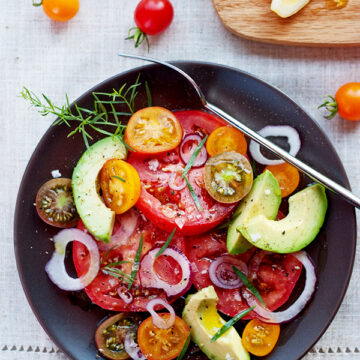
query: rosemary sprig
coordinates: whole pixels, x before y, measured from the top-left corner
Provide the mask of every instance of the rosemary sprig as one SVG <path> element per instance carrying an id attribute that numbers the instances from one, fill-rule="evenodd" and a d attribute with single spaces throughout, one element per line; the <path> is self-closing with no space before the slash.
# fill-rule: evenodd
<path id="1" fill-rule="evenodd" d="M 174 228 L 172 232 L 169 236 L 165 243 L 158 252 L 155 257 L 156 258 L 160 256 L 166 249 L 169 245 L 176 231 L 176 228 Z"/>
<path id="2" fill-rule="evenodd" d="M 185 355 L 189 345 L 191 337 L 191 335 L 190 330 L 187 336 L 186 340 L 182 349 L 178 357 L 177 356 L 177 360 L 182 360 Z"/>
<path id="3" fill-rule="evenodd" d="M 250 291 L 260 302 L 265 309 L 266 306 L 259 292 L 246 276 L 245 274 L 244 274 L 238 269 L 234 266 L 232 266 L 233 270 L 243 283 Z"/>
<path id="4" fill-rule="evenodd" d="M 214 335 L 211 339 L 211 343 L 215 341 L 220 337 L 227 331 L 238 321 L 252 311 L 256 306 L 251 307 L 239 313 L 234 317 L 224 324 Z"/>
<path id="5" fill-rule="evenodd" d="M 202 211 L 200 203 L 198 198 L 196 194 L 187 177 L 185 175 L 185 180 L 188 187 L 191 195 L 198 210 L 200 212 Z"/>
<path id="6" fill-rule="evenodd" d="M 201 149 L 206 141 L 208 136 L 205 136 L 204 138 L 198 145 L 192 154 L 182 174 L 181 179 L 184 179 L 187 174 L 191 168 L 199 153 Z"/>
<path id="7" fill-rule="evenodd" d="M 140 73 L 136 79 L 135 83 L 129 86 L 125 82 L 118 91 L 114 89 L 112 93 L 100 92 L 93 92 L 92 94 L 94 101 L 93 109 L 89 109 L 81 107 L 74 101 L 72 109 L 67 95 L 65 95 L 66 101 L 65 105 L 61 106 L 56 105 L 43 93 L 40 98 L 34 93 L 25 87 L 21 91 L 20 96 L 29 102 L 42 116 L 46 116 L 50 114 L 57 116 L 57 119 L 54 121 L 53 126 L 64 124 L 69 127 L 73 124 L 77 124 L 75 128 L 68 135 L 69 138 L 77 133 L 81 134 L 87 147 L 89 147 L 89 140 L 94 140 L 88 131 L 92 130 L 107 136 L 118 136 L 123 142 L 123 133 L 126 127 L 119 119 L 119 116 L 130 116 L 136 111 L 135 106 L 135 100 L 141 86 Z M 149 86 L 145 84 L 145 91 L 148 98 L 148 103 L 152 101 Z M 124 107 L 129 111 L 120 111 Z M 103 129 L 110 126 L 110 130 Z"/>
<path id="8" fill-rule="evenodd" d="M 121 177 L 116 175 L 112 175 L 111 177 L 119 180 L 125 183 L 127 181 L 125 179 Z"/>
<path id="9" fill-rule="evenodd" d="M 130 290 L 134 281 L 135 281 L 136 276 L 139 269 L 140 261 L 141 254 L 143 245 L 143 234 L 141 234 L 139 244 L 134 260 L 132 267 L 132 269 L 129 283 L 128 288 L 128 290 Z"/>

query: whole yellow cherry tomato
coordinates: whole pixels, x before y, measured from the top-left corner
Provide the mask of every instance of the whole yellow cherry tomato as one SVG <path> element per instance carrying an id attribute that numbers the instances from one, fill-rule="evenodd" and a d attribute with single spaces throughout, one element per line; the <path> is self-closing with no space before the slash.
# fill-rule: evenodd
<path id="1" fill-rule="evenodd" d="M 67 21 L 75 16 L 79 9 L 79 0 L 42 0 L 41 4 L 43 5 L 43 10 L 47 16 L 53 20 L 58 21 Z"/>

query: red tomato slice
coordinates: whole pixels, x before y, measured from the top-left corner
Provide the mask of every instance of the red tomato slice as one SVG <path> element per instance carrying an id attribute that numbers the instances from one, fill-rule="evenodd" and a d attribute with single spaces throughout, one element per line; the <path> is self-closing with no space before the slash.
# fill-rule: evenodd
<path id="1" fill-rule="evenodd" d="M 118 287 L 123 287 L 127 290 L 127 283 L 110 275 L 105 274 L 100 270 L 97 276 L 92 283 L 84 289 L 92 302 L 105 309 L 113 311 L 146 311 L 146 305 L 151 295 L 155 295 L 158 297 L 166 300 L 166 296 L 164 291 L 159 289 L 150 289 L 141 287 L 139 276 L 137 276 L 130 291 L 134 299 L 130 304 L 126 304 L 117 293 Z M 124 260 L 131 262 L 128 264 L 122 264 L 117 268 L 128 274 L 131 274 L 132 263 L 139 245 L 141 232 L 143 235 L 143 245 L 142 256 L 146 254 L 149 250 L 157 246 L 162 246 L 170 235 L 159 229 L 151 223 L 142 219 L 140 215 L 138 222 L 137 227 L 128 240 L 114 249 L 108 252 L 100 250 L 100 259 L 106 258 L 105 262 L 100 266 L 102 267 L 110 263 Z M 170 284 L 179 282 L 181 277 L 181 272 L 178 264 L 169 264 L 167 257 L 159 257 L 156 262 L 156 271 L 161 278 Z M 89 256 L 86 247 L 81 243 L 73 241 L 73 259 L 76 271 L 79 277 L 86 272 L 89 266 Z M 184 237 L 179 233 L 176 232 L 170 244 L 186 253 Z M 120 215 L 117 219 L 114 228 L 114 233 L 119 227 Z M 86 230 L 81 220 L 78 225 L 79 230 Z M 176 296 L 170 300 L 172 301 L 176 300 Z"/>
<path id="2" fill-rule="evenodd" d="M 170 233 L 176 226 L 184 235 L 191 235 L 203 233 L 221 223 L 233 210 L 236 204 L 222 204 L 212 199 L 205 188 L 204 177 L 204 167 L 192 168 L 187 175 L 188 179 L 199 199 L 201 212 L 197 209 L 189 190 L 184 181 L 179 180 L 185 165 L 180 158 L 178 148 L 161 156 L 145 157 L 135 153 L 130 154 L 128 162 L 134 166 L 138 172 L 142 183 L 142 191 L 136 206 L 143 214 L 160 228 Z M 175 114 L 182 127 L 185 135 L 192 133 L 198 133 L 204 136 L 225 123 L 219 118 L 201 111 L 182 111 Z M 182 188 L 177 190 L 173 188 Z"/>
<path id="3" fill-rule="evenodd" d="M 214 231 L 201 236 L 189 238 L 186 243 L 188 255 L 190 261 L 194 272 L 193 283 L 198 290 L 208 286 L 213 285 L 218 296 L 219 300 L 217 306 L 218 310 L 227 315 L 232 317 L 249 307 L 246 302 L 242 297 L 239 289 L 224 289 L 214 286 L 209 277 L 208 270 L 212 260 L 228 252 L 226 248 L 225 234 Z M 290 254 L 282 255 L 273 253 L 269 255 L 264 256 L 260 264 L 256 273 L 256 278 L 253 282 L 258 289 L 265 303 L 270 310 L 274 311 L 287 301 L 301 273 L 302 265 L 297 259 Z M 249 265 L 257 249 L 253 247 L 245 253 L 234 257 L 241 259 Z M 252 313 L 243 319 L 253 318 L 256 314 Z"/>

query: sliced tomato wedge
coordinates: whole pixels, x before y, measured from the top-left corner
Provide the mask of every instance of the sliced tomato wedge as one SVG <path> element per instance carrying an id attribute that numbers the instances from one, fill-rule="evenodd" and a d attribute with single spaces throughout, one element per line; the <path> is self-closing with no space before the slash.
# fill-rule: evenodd
<path id="1" fill-rule="evenodd" d="M 158 297 L 166 300 L 166 296 L 164 291 L 160 289 L 150 289 L 141 287 L 139 276 L 137 276 L 130 291 L 129 291 L 134 300 L 129 304 L 125 303 L 118 295 L 118 288 L 127 289 L 128 283 L 116 277 L 107 274 L 100 270 L 97 276 L 92 283 L 84 289 L 92 302 L 105 309 L 113 311 L 146 311 L 146 305 L 151 295 L 155 295 Z M 146 254 L 149 250 L 157 246 L 162 246 L 168 238 L 169 234 L 157 228 L 154 224 L 139 217 L 137 227 L 129 239 L 125 239 L 115 248 L 105 251 L 99 249 L 102 261 L 101 268 L 102 269 L 109 264 L 121 261 L 126 261 L 130 262 L 116 266 L 117 269 L 127 274 L 131 274 L 132 265 L 136 252 L 138 248 L 141 234 L 143 235 L 143 241 L 142 256 Z M 173 264 L 169 267 L 169 260 L 165 257 L 159 257 L 156 263 L 156 271 L 161 278 L 170 284 L 179 282 L 181 279 L 181 272 L 178 264 Z M 80 242 L 73 241 L 73 260 L 78 277 L 86 273 L 89 266 L 89 255 L 86 248 Z M 179 233 L 175 233 L 170 246 L 176 247 L 186 254 L 185 242 L 184 237 Z M 116 220 L 113 234 L 117 231 L 123 215 L 119 215 Z M 80 221 L 77 227 L 85 232 L 85 225 Z M 172 297 L 171 302 L 177 299 Z"/>
<path id="2" fill-rule="evenodd" d="M 253 283 L 258 289 L 267 307 L 273 312 L 287 301 L 301 273 L 302 266 L 300 262 L 290 254 L 285 255 L 261 253 L 254 246 L 245 253 L 233 257 L 240 259 L 248 264 L 250 274 L 250 278 L 255 270 L 255 275 L 251 279 Z M 193 283 L 198 290 L 208 286 L 213 285 L 219 298 L 217 307 L 219 311 L 229 316 L 233 317 L 241 311 L 249 307 L 245 300 L 242 298 L 240 289 L 225 289 L 215 286 L 210 279 L 208 271 L 210 265 L 213 260 L 224 254 L 228 254 L 226 247 L 226 238 L 223 232 L 213 231 L 201 236 L 188 238 L 186 245 L 189 259 L 191 263 L 194 272 L 193 277 Z M 245 319 L 253 318 L 257 315 L 252 312 Z"/>
<path id="3" fill-rule="evenodd" d="M 128 160 L 138 171 L 142 185 L 141 195 L 135 206 L 149 219 L 163 230 L 171 232 L 175 226 L 185 235 L 201 234 L 211 229 L 223 221 L 233 210 L 236 204 L 222 204 L 213 199 L 205 189 L 204 174 L 204 166 L 190 169 L 187 177 L 199 200 L 201 211 L 197 209 L 192 196 L 184 180 L 179 180 L 185 167 L 179 154 L 179 147 L 160 156 L 145 157 L 136 153 L 131 153 Z M 199 111 L 182 111 L 175 114 L 182 127 L 185 135 L 197 133 L 202 137 L 208 134 L 218 127 L 224 125 L 220 119 L 207 113 Z"/>

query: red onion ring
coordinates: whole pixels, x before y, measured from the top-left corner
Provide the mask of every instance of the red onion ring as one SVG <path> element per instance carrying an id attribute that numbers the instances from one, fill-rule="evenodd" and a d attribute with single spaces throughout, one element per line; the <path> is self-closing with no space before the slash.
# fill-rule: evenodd
<path id="1" fill-rule="evenodd" d="M 88 234 L 78 229 L 64 229 L 57 233 L 53 238 L 55 247 L 55 250 L 51 258 L 45 266 L 45 270 L 52 281 L 61 289 L 69 291 L 76 291 L 84 288 L 91 283 L 99 272 L 100 264 L 99 257 L 100 259 L 98 248 L 95 240 Z M 69 276 L 66 270 L 64 262 L 66 246 L 73 241 L 78 241 L 85 245 L 89 252 L 90 256 L 90 265 L 87 273 L 78 278 L 73 278 Z"/>
<path id="2" fill-rule="evenodd" d="M 157 298 L 149 301 L 146 306 L 147 311 L 151 314 L 152 318 L 153 325 L 161 329 L 167 329 L 171 327 L 175 322 L 175 312 L 172 306 L 168 303 L 162 299 Z M 157 314 L 154 309 L 156 305 L 161 305 L 167 309 L 168 310 L 170 314 L 170 318 L 168 319 L 164 319 Z"/>
<path id="3" fill-rule="evenodd" d="M 139 215 L 137 211 L 132 209 L 116 217 L 116 221 L 120 223 L 120 227 L 111 237 L 110 242 L 106 244 L 102 242 L 98 242 L 98 246 L 101 251 L 107 251 L 111 249 L 126 243 L 130 236 L 132 235 L 136 228 Z"/>
<path id="4" fill-rule="evenodd" d="M 315 288 L 317 279 L 316 278 L 316 274 L 314 266 L 311 260 L 305 251 L 300 251 L 300 252 L 292 254 L 294 256 L 302 263 L 304 268 L 306 271 L 306 277 L 305 286 L 302 293 L 297 299 L 290 307 L 283 311 L 277 312 L 273 312 L 268 310 L 263 307 L 253 294 L 252 294 L 247 290 L 243 288 L 242 291 L 242 295 L 247 302 L 250 307 L 256 306 L 253 311 L 260 316 L 262 321 L 270 323 L 278 323 L 278 324 L 290 321 L 298 315 L 302 311 L 313 295 Z"/>
<path id="5" fill-rule="evenodd" d="M 154 265 L 156 256 L 161 247 L 157 247 L 146 254 L 143 258 L 140 265 L 140 274 L 141 284 L 143 287 L 156 288 L 162 289 L 166 292 L 167 296 L 180 296 L 185 293 L 191 286 L 192 281 L 192 277 L 191 266 L 189 261 L 185 255 L 179 250 L 174 248 L 167 247 L 161 256 L 165 256 L 164 255 L 172 257 L 180 265 L 182 272 L 182 279 L 176 284 L 170 284 L 162 280 L 156 273 L 154 269 Z"/>
<path id="6" fill-rule="evenodd" d="M 186 164 L 188 163 L 193 153 L 202 140 L 202 139 L 199 135 L 195 134 L 190 134 L 186 136 L 185 137 L 180 146 L 180 156 L 183 162 Z M 205 147 L 203 146 L 200 151 L 195 160 L 192 166 L 194 168 L 202 166 L 206 162 L 207 158 L 207 152 Z M 190 149 L 186 150 L 186 146 L 189 141 L 193 142 Z"/>
<path id="7" fill-rule="evenodd" d="M 235 273 L 232 268 L 233 265 L 237 268 L 247 276 L 248 274 L 248 269 L 246 264 L 242 260 L 232 257 L 228 255 L 224 255 L 219 257 L 210 264 L 209 269 L 209 275 L 211 280 L 213 284 L 221 288 L 228 289 L 233 289 L 241 287 L 243 284 L 239 277 Z"/>
<path id="8" fill-rule="evenodd" d="M 133 295 L 124 287 L 119 287 L 117 291 L 118 294 L 121 299 L 127 304 L 128 304 L 132 303 L 133 299 Z"/>
<path id="9" fill-rule="evenodd" d="M 266 255 L 271 254 L 271 252 L 263 250 L 258 250 L 251 259 L 248 265 L 249 275 L 250 282 L 256 279 L 259 268 L 263 259 Z"/>
<path id="10" fill-rule="evenodd" d="M 286 137 L 290 146 L 289 155 L 296 156 L 301 146 L 301 142 L 299 134 L 296 129 L 290 126 L 286 125 L 280 125 L 274 126 L 268 125 L 270 126 L 266 126 L 259 131 L 258 130 L 258 134 L 264 136 L 262 137 L 267 137 L 271 136 L 276 137 Z M 260 164 L 267 165 L 276 165 L 284 163 L 284 160 L 280 159 L 268 159 L 261 153 L 260 149 L 260 145 L 255 141 L 251 140 L 249 150 L 254 160 Z"/>
<path id="11" fill-rule="evenodd" d="M 138 345 L 139 344 L 136 344 L 133 338 L 129 332 L 125 335 L 124 341 L 124 345 L 126 353 L 133 359 L 136 360 L 146 360 L 146 358 L 142 353 Z"/>

